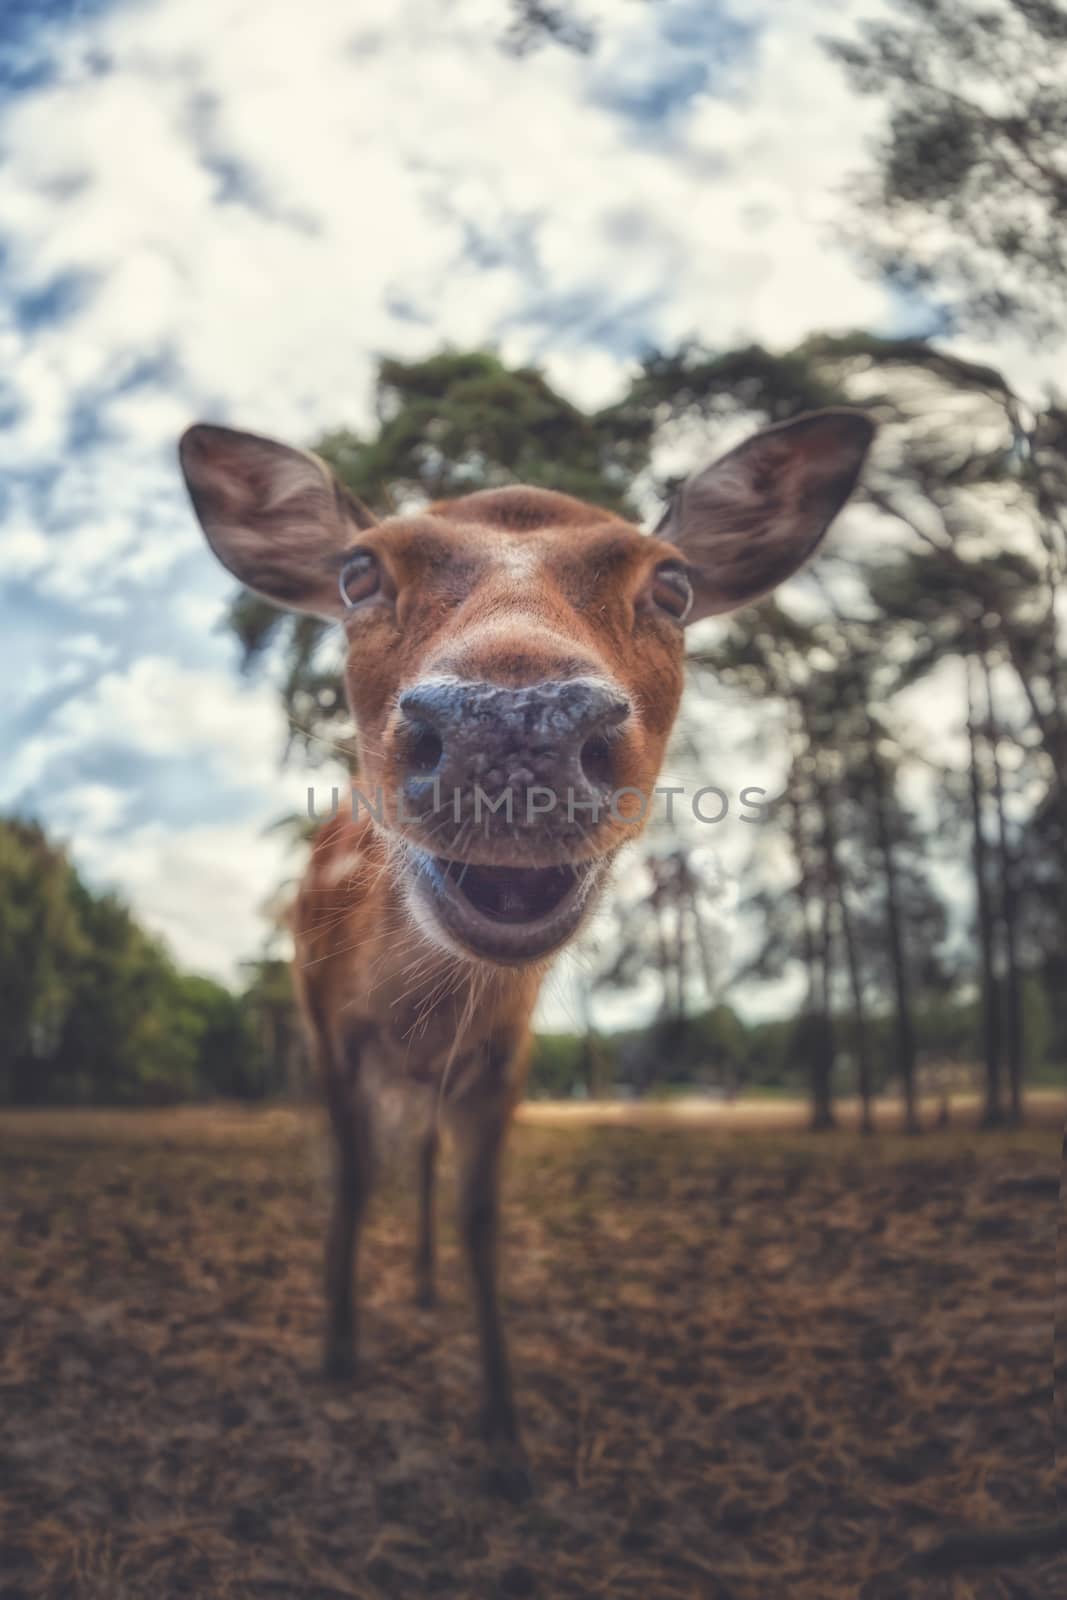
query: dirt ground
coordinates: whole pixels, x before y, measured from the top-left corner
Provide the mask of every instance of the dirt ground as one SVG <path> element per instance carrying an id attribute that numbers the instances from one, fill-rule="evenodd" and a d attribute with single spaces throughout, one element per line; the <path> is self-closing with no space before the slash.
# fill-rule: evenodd
<path id="1" fill-rule="evenodd" d="M 1067 1592 L 1064 1556 L 932 1575 L 914 1557 L 953 1526 L 1048 1519 L 1057 1514 L 1052 1414 L 1055 1269 L 1062 1115 L 1046 1103 L 1043 1127 L 988 1137 L 964 1129 L 922 1137 L 807 1136 L 770 1119 L 675 1114 L 610 1126 L 536 1111 L 515 1131 L 506 1186 L 506 1301 L 536 1495 L 519 1507 L 487 1497 L 474 1429 L 476 1357 L 466 1284 L 449 1221 L 442 1240 L 441 1306 L 429 1313 L 411 1305 L 411 1204 L 397 1182 L 377 1202 L 364 1249 L 366 1369 L 355 1386 L 333 1388 L 318 1376 L 321 1245 L 327 1201 L 324 1147 L 313 1115 L 288 1110 L 0 1115 L 0 1597 L 339 1599 L 343 1597 L 637 1597 L 641 1600 L 813 1600 L 1061 1596 Z"/>

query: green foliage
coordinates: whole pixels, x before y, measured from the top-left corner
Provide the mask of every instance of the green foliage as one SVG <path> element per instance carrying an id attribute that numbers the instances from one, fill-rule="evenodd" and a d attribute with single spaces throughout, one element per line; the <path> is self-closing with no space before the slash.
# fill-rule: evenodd
<path id="1" fill-rule="evenodd" d="M 1033 975 L 1029 975 L 1023 981 L 1022 994 L 1023 1048 L 1026 1064 L 1032 1076 L 1038 1076 L 1051 1063 L 1054 1038 L 1052 1013 L 1047 990 Z M 1063 1054 L 1067 1059 L 1067 1049 Z"/>
<path id="2" fill-rule="evenodd" d="M 887 112 L 886 130 L 875 148 L 873 168 L 856 179 L 854 222 L 849 232 L 861 253 L 906 290 L 941 301 L 944 318 L 988 330 L 1005 322 L 1041 339 L 1067 331 L 1067 15 L 1051 0 L 894 0 L 887 17 L 861 24 L 858 37 L 829 44 L 858 92 L 883 99 Z"/>
<path id="3" fill-rule="evenodd" d="M 531 1056 L 528 1084 L 530 1097 L 545 1099 L 569 1098 L 585 1090 L 585 1070 L 584 1040 L 581 1035 L 566 1033 L 540 1033 L 535 1036 Z"/>
<path id="4" fill-rule="evenodd" d="M 253 963 L 244 993 L 238 996 L 209 978 L 181 972 L 113 894 L 93 894 L 36 823 L 0 819 L 0 991 L 9 1025 L 0 1035 L 0 1103 L 157 1104 L 215 1096 L 253 1098 L 293 1091 L 301 1085 L 300 1043 L 289 966 L 281 959 Z M 747 1026 L 730 1006 L 721 1003 L 689 1016 L 662 1017 L 648 1026 L 608 1036 L 545 1032 L 534 1039 L 528 1090 L 534 1098 L 568 1098 L 629 1090 L 665 1093 L 703 1088 L 801 1091 L 811 1068 L 812 1051 L 826 1049 L 825 1019 L 817 1014 Z M 973 1061 L 979 1046 L 979 1009 L 975 999 L 928 998 L 915 1014 L 919 1052 L 929 1060 Z M 1048 1079 L 1059 1043 L 1045 985 L 1031 972 L 1022 985 L 1027 1066 L 1037 1080 Z M 875 1091 L 894 1086 L 893 1018 L 883 1010 L 868 1019 Z M 832 1017 L 833 1038 L 845 1060 L 854 1054 L 853 1020 L 845 1008 Z"/>
<path id="5" fill-rule="evenodd" d="M 746 1071 L 748 1084 L 778 1089 L 798 1089 L 805 1065 L 795 1060 L 790 1049 L 793 1022 L 783 1019 L 756 1023 L 747 1030 Z"/>
<path id="6" fill-rule="evenodd" d="M 177 975 L 162 949 L 139 928 L 125 907 L 112 895 L 96 897 L 77 881 L 72 896 L 84 942 L 83 954 L 70 976 L 63 1029 L 51 1066 L 55 1086 L 47 1098 L 97 1099 L 116 1104 L 144 1099 L 147 1086 L 157 1082 L 174 1086 L 162 1097 L 179 1097 L 183 1088 L 188 1091 L 194 1067 L 187 1032 L 180 1024 L 177 1005 Z"/>
<path id="7" fill-rule="evenodd" d="M 251 964 L 249 980 L 240 1001 L 242 1021 L 252 1048 L 244 1086 L 234 1092 L 257 1096 L 285 1093 L 298 1094 L 305 1088 L 304 1060 L 290 964 L 282 959 L 266 957 Z"/>
<path id="8" fill-rule="evenodd" d="M 0 1034 L 0 1092 L 13 1099 L 31 1098 L 35 1084 L 34 1063 L 51 1059 L 63 1029 L 72 976 L 85 952 L 84 936 L 72 897 L 73 876 L 63 854 L 48 842 L 40 827 L 32 822 L 15 819 L 0 824 L 0 1014 L 5 1019 Z"/>
<path id="9" fill-rule="evenodd" d="M 726 1092 L 803 1094 L 811 1071 L 813 1054 L 826 1051 L 825 1022 L 819 1014 L 803 1013 L 794 1018 L 746 1024 L 730 1006 L 720 1005 L 689 1018 L 665 1043 L 662 1024 L 624 1030 L 596 1040 L 604 1066 L 603 1086 L 609 1094 L 615 1087 L 655 1096 L 710 1088 Z M 980 1017 L 977 999 L 944 996 L 928 998 L 914 1013 L 919 1058 L 921 1062 L 975 1064 L 980 1057 Z M 587 1039 L 576 1033 L 538 1033 L 531 1058 L 530 1095 L 543 1099 L 583 1097 L 590 1093 Z M 1034 1082 L 1059 1082 L 1050 1058 L 1051 1021 L 1045 986 L 1032 976 L 1024 984 L 1028 1068 Z M 874 1093 L 898 1093 L 893 1017 L 884 1009 L 867 1019 Z M 843 1009 L 832 1017 L 833 1040 L 842 1064 L 854 1063 L 856 1043 L 853 1018 Z M 839 1092 L 855 1093 L 853 1075 L 842 1071 Z"/>
<path id="10" fill-rule="evenodd" d="M 0 1035 L 0 1101 L 19 1103 L 161 1103 L 210 1095 L 250 1096 L 264 1091 L 264 1073 L 249 1004 L 209 978 L 179 971 L 159 942 L 147 934 L 115 895 L 93 893 L 35 822 L 0 818 L 0 997 L 6 1024 Z"/>
<path id="11" fill-rule="evenodd" d="M 413 499 L 432 500 L 514 482 L 544 485 L 623 511 L 635 467 L 642 466 L 648 443 L 648 428 L 619 429 L 611 418 L 585 414 L 556 392 L 536 368 L 507 368 L 493 352 L 447 350 L 422 362 L 381 361 L 376 398 L 381 425 L 377 438 L 359 448 L 352 435 L 327 437 L 319 448 L 354 492 L 371 504 L 395 505 Z"/>
<path id="12" fill-rule="evenodd" d="M 233 1098 L 255 1098 L 263 1093 L 262 1057 L 256 1046 L 245 997 L 239 997 L 214 980 L 195 974 L 182 974 L 177 977 L 178 1018 L 187 1054 L 194 1066 L 193 1087 L 197 1093 Z"/>
<path id="13" fill-rule="evenodd" d="M 719 1004 L 693 1019 L 691 1030 L 694 1054 L 713 1082 L 727 1081 L 738 1072 L 748 1056 L 748 1039 L 744 1025 L 736 1012 L 729 1005 Z"/>
<path id="14" fill-rule="evenodd" d="M 980 1048 L 980 1014 L 978 1002 L 974 999 L 954 1000 L 948 998 L 930 997 L 917 1015 L 917 1023 L 921 1045 L 930 1057 L 961 1061 L 974 1061 L 978 1059 Z"/>

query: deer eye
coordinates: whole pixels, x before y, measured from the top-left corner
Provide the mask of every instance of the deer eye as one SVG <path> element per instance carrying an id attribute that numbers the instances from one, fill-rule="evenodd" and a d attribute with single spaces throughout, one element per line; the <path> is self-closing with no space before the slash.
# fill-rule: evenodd
<path id="1" fill-rule="evenodd" d="M 376 594 L 380 586 L 380 571 L 377 557 L 371 551 L 361 550 L 354 553 L 345 563 L 339 575 L 339 590 L 345 606 L 350 609 Z"/>
<path id="2" fill-rule="evenodd" d="M 653 576 L 651 593 L 655 605 L 679 621 L 684 620 L 692 606 L 693 594 L 689 579 L 683 567 L 679 563 L 667 562 L 657 567 Z"/>

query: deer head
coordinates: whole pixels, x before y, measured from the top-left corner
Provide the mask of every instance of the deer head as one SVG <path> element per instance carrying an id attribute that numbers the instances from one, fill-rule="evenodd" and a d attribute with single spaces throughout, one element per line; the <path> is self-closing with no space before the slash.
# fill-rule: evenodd
<path id="1" fill-rule="evenodd" d="M 854 486 L 874 429 L 863 413 L 835 408 L 763 430 L 686 481 L 651 535 L 596 506 L 545 490 L 519 487 L 487 490 L 377 522 L 315 456 L 257 436 L 201 423 L 181 439 L 181 463 L 193 505 L 213 551 L 240 582 L 274 603 L 338 622 L 347 640 L 345 682 L 361 748 L 361 788 L 381 793 L 385 827 L 411 912 L 430 939 L 466 956 L 506 966 L 544 961 L 574 934 L 621 845 L 635 836 L 647 811 L 682 693 L 685 626 L 759 600 L 811 557 Z"/>

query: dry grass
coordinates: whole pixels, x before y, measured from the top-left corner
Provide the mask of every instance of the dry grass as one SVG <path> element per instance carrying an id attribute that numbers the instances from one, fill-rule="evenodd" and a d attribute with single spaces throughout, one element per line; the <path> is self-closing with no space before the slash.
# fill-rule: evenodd
<path id="1" fill-rule="evenodd" d="M 1054 1559 L 922 1580 L 905 1574 L 907 1556 L 946 1525 L 1052 1517 L 1056 1504 L 1051 1407 L 1060 1107 L 1047 1106 L 1048 1126 L 989 1138 L 969 1131 L 862 1143 L 849 1133 L 815 1139 L 734 1116 L 605 1129 L 536 1113 L 516 1131 L 507 1186 L 507 1299 L 537 1497 L 518 1509 L 485 1498 L 480 1447 L 471 1434 L 476 1364 L 465 1283 L 450 1229 L 443 1240 L 441 1308 L 428 1314 L 410 1306 L 410 1205 L 397 1188 L 381 1195 L 364 1250 L 367 1373 L 354 1389 L 331 1390 L 317 1375 L 320 1249 L 326 1202 L 316 1124 L 300 1113 L 223 1111 L 0 1116 L 0 1467 L 0 1595 L 66 1597 L 208 1597 L 631 1596 L 646 1600 L 805 1600 L 1051 1596 L 1067 1592 L 1067 1575 Z"/>

